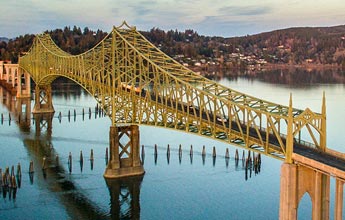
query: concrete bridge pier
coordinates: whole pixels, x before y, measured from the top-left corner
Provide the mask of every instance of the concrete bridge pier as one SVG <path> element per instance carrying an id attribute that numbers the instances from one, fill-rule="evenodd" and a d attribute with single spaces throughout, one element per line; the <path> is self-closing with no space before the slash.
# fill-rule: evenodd
<path id="1" fill-rule="evenodd" d="M 284 163 L 281 167 L 281 174 L 280 197 L 280 203 L 279 220 L 296 220 L 297 216 L 298 206 L 299 202 L 305 193 L 308 193 L 311 199 L 312 205 L 312 220 L 329 220 L 330 182 L 330 177 L 322 173 L 304 166 L 294 164 Z"/>
<path id="2" fill-rule="evenodd" d="M 131 125 L 129 126 L 111 126 L 109 134 L 110 152 L 110 160 L 104 174 L 104 178 L 120 178 L 124 177 L 133 176 L 143 175 L 145 171 L 140 160 L 139 131 L 139 127 L 136 125 Z"/>
<path id="3" fill-rule="evenodd" d="M 51 85 L 47 85 L 39 86 L 41 85 L 36 85 L 35 90 L 35 103 L 34 108 L 32 112 L 33 114 L 46 113 L 54 113 L 55 111 L 53 107 L 52 100 L 52 96 Z"/>

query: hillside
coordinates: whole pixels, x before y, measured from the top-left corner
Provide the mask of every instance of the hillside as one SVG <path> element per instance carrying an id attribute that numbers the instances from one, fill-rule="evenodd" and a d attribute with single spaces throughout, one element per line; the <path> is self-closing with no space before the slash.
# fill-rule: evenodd
<path id="1" fill-rule="evenodd" d="M 320 65 L 330 65 L 345 66 L 345 25 L 331 27 L 305 27 L 291 28 L 240 37 L 228 38 L 203 36 L 192 30 L 186 30 L 182 32 L 177 30 L 164 31 L 158 28 L 153 28 L 149 31 L 143 31 L 142 34 L 163 51 L 184 65 L 193 68 L 203 70 L 211 70 L 214 68 L 231 68 L 244 69 L 248 68 L 253 69 L 260 68 L 268 64 L 291 65 L 311 64 Z M 74 26 L 73 28 L 67 27 L 50 31 L 45 31 L 50 34 L 55 42 L 64 50 L 73 54 L 78 54 L 91 48 L 104 38 L 107 33 L 100 30 L 94 31 L 88 29 L 87 27 L 82 30 L 78 27 Z M 28 51 L 32 43 L 34 36 L 28 34 L 8 41 L 0 41 L 0 60 L 11 60 L 16 63 L 18 59 L 18 54 Z"/>
<path id="2" fill-rule="evenodd" d="M 341 64 L 345 59 L 345 50 L 344 46 L 345 38 L 345 25 L 340 26 L 330 27 L 319 27 L 313 28 L 309 27 L 299 28 L 292 28 L 263 33 L 255 35 L 236 38 L 230 38 L 226 39 L 227 44 L 237 45 L 240 51 L 247 54 L 253 54 L 271 63 L 281 63 L 300 64 L 306 62 L 320 64 L 332 64 L 336 63 Z"/>

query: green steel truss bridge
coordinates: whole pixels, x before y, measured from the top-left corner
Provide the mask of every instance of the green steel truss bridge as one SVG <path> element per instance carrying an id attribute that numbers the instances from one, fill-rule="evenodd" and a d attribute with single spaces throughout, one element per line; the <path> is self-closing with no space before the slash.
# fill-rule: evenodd
<path id="1" fill-rule="evenodd" d="M 82 54 L 73 56 L 61 50 L 46 33 L 37 35 L 28 54 L 20 58 L 19 66 L 29 73 L 38 87 L 48 87 L 56 78 L 61 76 L 71 79 L 80 85 L 93 96 L 111 119 L 113 125 L 124 123 L 128 124 L 147 125 L 169 128 L 200 135 L 256 151 L 275 158 L 284 159 L 291 159 L 292 148 L 288 149 L 287 136 L 294 136 L 294 141 L 307 146 L 321 149 L 325 148 L 325 112 L 321 114 L 313 112 L 309 109 L 301 110 L 267 101 L 233 90 L 195 73 L 166 55 L 150 42 L 134 27 L 130 27 L 124 22 L 120 27 L 114 27 L 106 38 L 90 50 Z M 307 136 L 310 143 L 301 140 L 301 132 Z"/>
<path id="2" fill-rule="evenodd" d="M 61 50 L 46 33 L 37 35 L 29 52 L 18 60 L 21 70 L 28 73 L 36 84 L 34 114 L 54 113 L 51 94 L 51 83 L 58 77 L 66 77 L 80 85 L 95 98 L 112 122 L 109 133 L 110 161 L 104 174 L 105 178 L 120 178 L 128 176 L 143 175 L 144 171 L 139 154 L 139 126 L 144 125 L 168 128 L 198 135 L 228 143 L 232 145 L 263 154 L 284 161 L 281 170 L 280 219 L 296 219 L 299 201 L 305 193 L 309 194 L 313 202 L 312 213 L 313 219 L 329 219 L 330 177 L 336 178 L 335 203 L 335 219 L 342 219 L 343 197 L 343 187 L 345 180 L 345 154 L 326 148 L 326 113 L 325 94 L 322 100 L 321 113 L 314 112 L 308 108 L 304 110 L 293 108 L 291 94 L 288 106 L 274 103 L 239 92 L 208 79 L 194 72 L 172 59 L 147 40 L 138 30 L 124 22 L 118 27 L 114 27 L 108 35 L 92 49 L 79 55 L 72 55 Z M 127 136 L 129 141 L 125 143 L 121 142 L 121 138 Z"/>

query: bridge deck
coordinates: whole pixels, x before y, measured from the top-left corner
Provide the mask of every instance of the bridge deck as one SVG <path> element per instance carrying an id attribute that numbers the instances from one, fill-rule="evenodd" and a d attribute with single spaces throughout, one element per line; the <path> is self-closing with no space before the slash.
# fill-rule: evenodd
<path id="1" fill-rule="evenodd" d="M 295 144 L 294 147 L 294 153 L 298 154 L 303 156 L 314 160 L 329 166 L 336 168 L 340 170 L 345 171 L 345 159 L 337 157 L 328 153 L 319 151 L 316 149 L 304 146 L 299 144 Z"/>
<path id="2" fill-rule="evenodd" d="M 325 152 L 322 152 L 315 148 L 298 143 L 294 143 L 294 153 L 295 153 L 308 158 L 319 162 L 338 169 L 344 171 L 345 171 L 345 159 L 340 158 Z M 231 128 L 235 131 L 239 132 L 240 130 L 239 126 L 235 121 L 229 122 L 228 120 L 224 122 L 220 121 L 221 120 L 216 120 L 216 124 L 221 126 L 225 124 L 228 129 L 231 122 Z M 190 114 L 197 117 L 201 115 L 203 119 L 207 121 L 207 115 L 205 111 L 200 112 L 199 108 L 194 105 L 195 111 L 189 111 Z M 178 103 L 177 110 L 187 112 L 187 108 L 191 108 L 191 106 L 188 106 L 187 103 Z M 272 135 L 270 135 L 269 143 L 275 145 L 279 146 L 278 140 Z M 165 99 L 160 97 L 156 97 L 155 94 L 151 94 L 152 100 L 155 100 L 160 103 L 164 103 Z M 254 128 L 250 127 L 249 130 L 250 136 L 255 137 L 253 138 L 258 138 L 258 134 Z M 266 130 L 260 130 L 261 135 L 264 141 L 266 141 Z M 242 131 L 246 134 L 247 129 L 245 124 L 241 124 Z M 176 108 L 176 104 L 170 104 L 175 102 L 167 102 L 168 106 Z M 210 118 L 214 118 L 212 114 L 208 114 Z M 284 142 L 286 141 L 285 137 L 281 137 Z M 142 96 L 146 96 L 146 93 L 143 93 Z"/>

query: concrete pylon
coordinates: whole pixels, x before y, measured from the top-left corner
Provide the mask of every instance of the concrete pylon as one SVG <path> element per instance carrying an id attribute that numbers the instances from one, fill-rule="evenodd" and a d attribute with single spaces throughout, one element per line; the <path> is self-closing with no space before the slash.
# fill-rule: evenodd
<path id="1" fill-rule="evenodd" d="M 111 126 L 109 134 L 110 150 L 110 160 L 104 174 L 104 178 L 118 178 L 132 176 L 143 175 L 145 171 L 141 162 L 139 152 L 140 152 L 139 141 L 139 127 L 136 125 L 131 125 L 129 126 Z M 123 141 L 127 141 L 127 143 L 123 143 Z"/>
<path id="2" fill-rule="evenodd" d="M 52 96 L 51 85 L 46 85 L 42 86 L 36 85 L 35 90 L 35 103 L 34 108 L 32 112 L 33 114 L 48 113 L 54 113 L 55 111 L 53 107 L 52 100 Z"/>
<path id="3" fill-rule="evenodd" d="M 296 220 L 298 207 L 299 202 L 305 193 L 309 193 L 311 199 L 312 205 L 312 220 L 329 220 L 330 181 L 330 177 L 313 169 L 300 165 L 288 163 L 284 162 L 281 167 L 280 201 L 279 220 Z"/>

